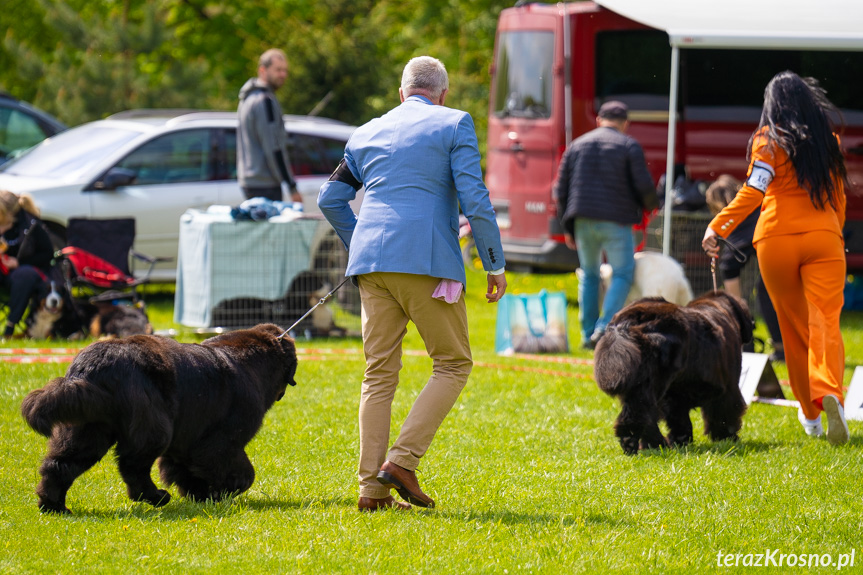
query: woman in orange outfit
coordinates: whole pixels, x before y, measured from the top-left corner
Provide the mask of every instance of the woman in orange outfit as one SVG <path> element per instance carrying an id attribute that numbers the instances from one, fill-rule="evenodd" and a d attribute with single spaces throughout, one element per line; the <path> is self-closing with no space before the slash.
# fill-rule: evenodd
<path id="1" fill-rule="evenodd" d="M 760 124 L 750 140 L 748 154 L 750 164 L 746 182 L 733 201 L 711 221 L 702 241 L 703 249 L 714 259 L 720 253 L 716 236 L 727 237 L 759 203 L 762 211 L 753 238 L 762 277 L 778 314 L 791 387 L 801 406 L 797 416 L 809 436 L 823 435 L 820 415 L 823 410 L 827 417 L 827 439 L 834 444 L 846 443 L 849 436 L 843 405 L 844 347 L 840 327 L 846 269 L 842 230 L 845 220 L 846 169 L 831 117 L 838 112 L 814 79 L 804 79 L 787 71 L 776 75 L 766 87 Z"/>

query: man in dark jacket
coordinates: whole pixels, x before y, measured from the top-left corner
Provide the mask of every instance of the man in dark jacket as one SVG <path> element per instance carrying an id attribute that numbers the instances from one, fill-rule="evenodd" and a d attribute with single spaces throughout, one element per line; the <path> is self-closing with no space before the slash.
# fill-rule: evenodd
<path id="1" fill-rule="evenodd" d="M 612 316 L 622 308 L 633 280 L 634 267 L 632 226 L 642 220 L 642 211 L 658 207 L 658 198 L 640 144 L 625 133 L 629 124 L 627 106 L 621 102 L 609 101 L 602 105 L 598 113 L 596 129 L 574 140 L 564 153 L 553 192 L 568 247 L 578 250 L 579 261 L 584 274 L 579 284 L 579 318 L 581 323 L 583 348 L 593 349 L 603 334 Z M 600 266 L 603 252 L 613 271 L 612 280 L 604 299 L 601 315 L 599 307 Z"/>
<path id="2" fill-rule="evenodd" d="M 303 202 L 291 172 L 286 145 L 286 134 L 280 105 L 274 94 L 286 81 L 288 73 L 288 63 L 283 50 L 269 49 L 259 59 L 258 76 L 247 81 L 239 92 L 237 154 L 237 164 L 239 184 L 247 198 L 265 197 L 277 202 L 283 200 L 283 188 L 289 192 L 293 202 Z"/>

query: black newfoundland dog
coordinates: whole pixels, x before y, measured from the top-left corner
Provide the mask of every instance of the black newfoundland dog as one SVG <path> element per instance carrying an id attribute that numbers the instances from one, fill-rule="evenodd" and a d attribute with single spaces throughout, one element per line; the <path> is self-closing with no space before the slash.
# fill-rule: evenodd
<path id="1" fill-rule="evenodd" d="M 216 336 L 198 344 L 183 344 L 160 336 L 142 335 L 94 343 L 79 353 L 65 375 L 30 393 L 22 402 L 22 415 L 34 430 L 50 438 L 48 453 L 39 469 L 42 479 L 37 488 L 39 509 L 48 512 L 69 512 L 65 504 L 66 495 L 74 480 L 97 462 L 116 444 L 116 460 L 130 498 L 161 507 L 171 499 L 169 493 L 156 487 L 151 478 L 151 467 L 158 457 L 161 477 L 165 485 L 176 485 L 180 495 L 196 500 L 215 499 L 246 491 L 254 481 L 254 468 L 243 449 L 258 431 L 269 408 L 284 395 L 287 385 L 294 385 L 297 360 L 293 339 L 279 336 L 283 330 L 274 324 L 262 324 L 253 328 Z"/>
<path id="2" fill-rule="evenodd" d="M 594 375 L 600 389 L 606 393 L 621 398 L 622 409 L 615 423 L 615 431 L 625 454 L 636 454 L 640 449 L 689 444 L 694 437 L 689 411 L 700 406 L 706 434 L 714 441 L 729 438 L 737 439 L 746 404 L 739 389 L 742 360 L 742 344 L 752 340 L 753 321 L 745 302 L 722 291 L 708 293 L 681 307 L 660 298 L 645 298 L 632 303 L 616 314 L 595 349 Z M 665 420 L 670 431 L 666 441 L 657 425 L 659 420 Z"/>

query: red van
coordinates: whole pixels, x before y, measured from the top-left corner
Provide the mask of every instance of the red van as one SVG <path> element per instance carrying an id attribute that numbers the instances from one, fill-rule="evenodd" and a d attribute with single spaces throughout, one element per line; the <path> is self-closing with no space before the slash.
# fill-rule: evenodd
<path id="1" fill-rule="evenodd" d="M 501 230 L 508 266 L 572 270 L 577 263 L 576 254 L 565 247 L 551 192 L 562 153 L 569 141 L 594 128 L 599 104 L 610 99 L 625 101 L 630 109 L 630 134 L 640 142 L 655 180 L 665 173 L 668 141 L 670 65 L 671 50 L 668 33 L 641 24 L 589 1 L 552 5 L 529 3 L 501 11 L 498 23 L 490 91 L 486 179 Z M 702 49 L 681 50 L 674 164 L 694 180 L 712 180 L 725 172 L 744 179 L 747 164 L 745 158 L 748 139 L 759 121 L 764 88 L 773 75 L 787 69 L 818 78 L 831 100 L 842 110 L 846 127 L 842 137 L 852 188 L 849 193 L 846 233 L 849 273 L 863 270 L 863 198 L 854 196 L 863 181 L 863 99 L 852 79 L 863 76 L 863 52 L 814 50 Z"/>

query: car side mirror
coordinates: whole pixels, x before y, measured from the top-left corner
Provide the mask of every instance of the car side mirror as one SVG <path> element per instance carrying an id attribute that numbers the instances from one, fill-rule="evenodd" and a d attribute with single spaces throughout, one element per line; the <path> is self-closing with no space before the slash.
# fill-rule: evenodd
<path id="1" fill-rule="evenodd" d="M 132 184 L 137 178 L 137 172 L 126 168 L 114 167 L 107 172 L 102 179 L 95 182 L 93 188 L 100 190 L 115 190 L 120 187 L 126 186 Z"/>

